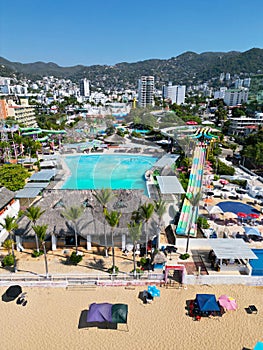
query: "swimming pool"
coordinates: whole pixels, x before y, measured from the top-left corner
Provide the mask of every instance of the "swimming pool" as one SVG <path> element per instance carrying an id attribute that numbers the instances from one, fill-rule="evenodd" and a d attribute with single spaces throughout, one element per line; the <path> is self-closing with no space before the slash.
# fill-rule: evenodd
<path id="1" fill-rule="evenodd" d="M 65 161 L 71 174 L 62 187 L 62 189 L 99 189 L 103 188 L 120 189 L 143 189 L 146 193 L 146 187 L 144 177 L 145 171 L 151 168 L 158 158 L 150 156 L 130 155 L 82 155 L 78 156 L 66 156 Z"/>
<path id="2" fill-rule="evenodd" d="M 263 276 L 263 249 L 252 249 L 252 250 L 254 253 L 258 258 L 259 259 L 251 259 L 250 262 L 249 262 L 252 268 L 252 276 Z"/>

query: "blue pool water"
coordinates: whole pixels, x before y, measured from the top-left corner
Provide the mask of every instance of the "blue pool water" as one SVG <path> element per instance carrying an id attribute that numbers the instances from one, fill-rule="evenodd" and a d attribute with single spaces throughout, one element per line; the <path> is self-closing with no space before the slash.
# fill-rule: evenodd
<path id="1" fill-rule="evenodd" d="M 252 268 L 252 276 L 263 276 L 263 249 L 252 249 L 252 250 L 254 253 L 258 258 L 259 259 L 251 259 L 250 262 L 249 262 Z"/>
<path id="2" fill-rule="evenodd" d="M 141 189 L 146 190 L 144 175 L 145 171 L 151 168 L 158 158 L 149 156 L 127 155 L 82 155 L 80 156 L 67 156 L 65 159 L 66 163 L 70 170 L 71 174 L 69 178 L 65 182 L 62 187 L 62 189 L 99 189 L 103 188 L 120 189 Z"/>

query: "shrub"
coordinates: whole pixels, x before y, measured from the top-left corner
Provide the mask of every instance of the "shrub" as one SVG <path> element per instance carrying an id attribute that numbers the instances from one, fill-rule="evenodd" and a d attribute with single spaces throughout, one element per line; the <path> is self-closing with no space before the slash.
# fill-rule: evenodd
<path id="1" fill-rule="evenodd" d="M 39 252 L 36 250 L 34 250 L 31 255 L 31 256 L 35 258 L 35 257 L 39 257 L 39 256 L 43 255 L 44 252 L 41 250 Z"/>
<path id="2" fill-rule="evenodd" d="M 191 256 L 187 253 L 183 253 L 185 254 L 182 254 L 178 257 L 182 260 L 185 260 L 189 258 Z"/>
<path id="3" fill-rule="evenodd" d="M 13 266 L 14 264 L 14 256 L 10 254 L 9 254 L 5 256 L 3 260 L 2 264 L 4 267 L 7 266 Z"/>
<path id="4" fill-rule="evenodd" d="M 108 273 L 112 274 L 113 272 L 113 266 L 108 269 Z M 116 265 L 115 267 L 115 273 L 116 275 L 119 271 L 119 269 Z"/>
<path id="5" fill-rule="evenodd" d="M 140 274 L 143 273 L 143 270 L 139 269 L 141 268 L 137 268 L 135 269 L 136 273 L 136 274 Z M 131 271 L 129 272 L 132 274 L 134 274 L 134 269 Z"/>
<path id="6" fill-rule="evenodd" d="M 204 229 L 208 229 L 210 226 L 208 222 L 207 218 L 199 216 L 197 222 L 197 223 L 199 227 Z"/>
<path id="7" fill-rule="evenodd" d="M 71 263 L 75 265 L 76 265 L 80 262 L 81 262 L 83 258 L 82 255 L 78 255 L 74 250 L 69 258 L 70 263 Z"/>

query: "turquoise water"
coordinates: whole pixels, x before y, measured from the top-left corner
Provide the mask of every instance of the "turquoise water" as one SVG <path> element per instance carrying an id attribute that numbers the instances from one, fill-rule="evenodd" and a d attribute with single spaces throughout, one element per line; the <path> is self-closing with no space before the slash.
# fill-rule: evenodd
<path id="1" fill-rule="evenodd" d="M 249 262 L 252 268 L 252 276 L 263 276 L 263 249 L 252 249 L 252 250 L 254 253 L 258 258 L 259 259 L 251 259 L 250 262 Z"/>
<path id="2" fill-rule="evenodd" d="M 129 155 L 82 155 L 80 156 L 67 156 L 65 159 L 66 163 L 70 170 L 71 174 L 69 178 L 65 182 L 62 187 L 62 189 L 99 189 L 103 188 L 120 189 L 141 189 L 146 190 L 144 175 L 145 171 L 152 167 L 152 165 L 156 162 L 158 158 L 149 156 Z"/>

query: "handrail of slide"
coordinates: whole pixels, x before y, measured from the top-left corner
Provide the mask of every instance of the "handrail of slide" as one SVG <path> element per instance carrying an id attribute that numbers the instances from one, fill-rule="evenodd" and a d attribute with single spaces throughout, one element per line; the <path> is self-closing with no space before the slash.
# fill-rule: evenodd
<path id="1" fill-rule="evenodd" d="M 193 160 L 190 175 L 187 191 L 187 193 L 191 193 L 194 195 L 200 191 L 202 187 L 203 172 L 206 156 L 206 145 L 200 142 L 195 148 Z M 183 204 L 180 216 L 176 230 L 176 233 L 180 235 L 187 235 L 187 230 L 189 226 L 191 227 L 190 232 L 191 235 L 196 235 L 196 224 L 193 228 L 193 223 L 195 223 L 198 212 L 198 208 L 194 211 L 192 217 L 190 217 L 191 213 L 191 204 L 189 200 L 185 197 Z M 191 222 L 188 221 L 191 220 Z"/>

